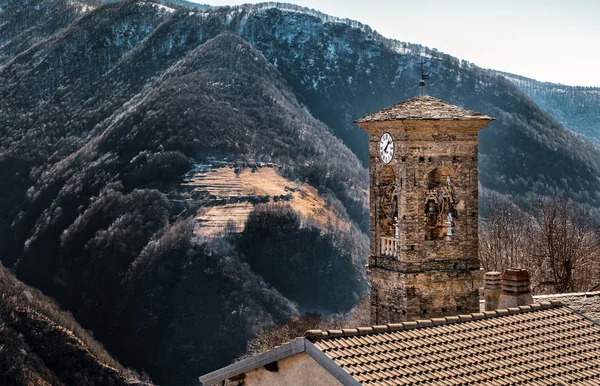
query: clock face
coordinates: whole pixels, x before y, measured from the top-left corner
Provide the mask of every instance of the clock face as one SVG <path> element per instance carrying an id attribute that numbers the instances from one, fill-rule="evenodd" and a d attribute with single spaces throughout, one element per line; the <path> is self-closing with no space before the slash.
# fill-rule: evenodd
<path id="1" fill-rule="evenodd" d="M 383 162 L 387 164 L 392 160 L 394 152 L 394 145 L 392 137 L 389 133 L 384 133 L 380 140 L 380 156 Z"/>

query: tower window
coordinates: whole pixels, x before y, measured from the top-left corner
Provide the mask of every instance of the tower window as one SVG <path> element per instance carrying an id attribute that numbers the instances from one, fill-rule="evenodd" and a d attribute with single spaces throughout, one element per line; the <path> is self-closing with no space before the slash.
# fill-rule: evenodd
<path id="1" fill-rule="evenodd" d="M 425 158 L 423 157 L 419 157 L 419 162 L 424 162 L 425 160 Z"/>
<path id="2" fill-rule="evenodd" d="M 376 194 L 379 229 L 380 236 L 386 238 L 391 238 L 395 237 L 398 217 L 398 190 L 395 170 L 391 166 L 387 165 L 381 169 L 379 176 L 379 182 Z"/>
<path id="3" fill-rule="evenodd" d="M 455 225 L 454 221 L 458 214 L 455 205 L 455 195 L 453 185 L 454 172 L 451 168 L 442 167 L 431 170 L 428 175 L 428 190 L 424 203 L 424 210 L 426 217 L 426 227 L 425 240 L 429 241 L 440 240 L 450 241 L 455 239 L 454 231 Z"/>

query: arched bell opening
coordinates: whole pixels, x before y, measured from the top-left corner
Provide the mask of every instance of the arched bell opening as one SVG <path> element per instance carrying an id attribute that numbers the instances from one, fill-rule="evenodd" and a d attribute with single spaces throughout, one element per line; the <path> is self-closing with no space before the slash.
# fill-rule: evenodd
<path id="1" fill-rule="evenodd" d="M 452 168 L 446 167 L 438 167 L 431 170 L 427 175 L 428 185 L 428 189 L 434 189 L 447 183 L 448 176 L 452 182 L 454 178 L 455 174 Z"/>
<path id="2" fill-rule="evenodd" d="M 383 256 L 396 256 L 397 252 L 397 237 L 398 215 L 398 190 L 396 182 L 396 174 L 394 170 L 389 164 L 382 168 L 379 176 L 378 195 L 378 206 L 380 245 L 380 251 Z"/>
<path id="3" fill-rule="evenodd" d="M 451 241 L 456 239 L 455 230 L 455 220 L 457 216 L 455 195 L 453 185 L 454 171 L 449 168 L 442 167 L 431 170 L 428 174 L 428 190 L 425 195 L 424 206 L 425 219 L 426 223 L 425 228 L 425 241 L 431 241 L 442 240 Z"/>
<path id="4" fill-rule="evenodd" d="M 396 175 L 392 167 L 387 165 L 382 168 L 380 173 L 378 190 L 379 196 L 378 198 L 379 202 L 380 235 L 383 236 L 392 237 L 396 235 L 395 228 L 398 218 L 398 201 L 396 181 Z"/>

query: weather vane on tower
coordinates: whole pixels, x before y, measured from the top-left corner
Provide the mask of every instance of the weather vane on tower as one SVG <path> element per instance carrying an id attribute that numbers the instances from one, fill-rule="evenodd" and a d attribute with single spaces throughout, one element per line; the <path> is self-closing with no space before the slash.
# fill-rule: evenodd
<path id="1" fill-rule="evenodd" d="M 424 66 L 425 62 L 423 58 L 423 56 L 421 56 L 419 64 L 421 69 L 421 78 L 419 82 L 419 87 L 421 87 L 421 95 L 424 95 L 425 80 L 429 79 L 429 74 L 425 74 L 424 71 Z"/>

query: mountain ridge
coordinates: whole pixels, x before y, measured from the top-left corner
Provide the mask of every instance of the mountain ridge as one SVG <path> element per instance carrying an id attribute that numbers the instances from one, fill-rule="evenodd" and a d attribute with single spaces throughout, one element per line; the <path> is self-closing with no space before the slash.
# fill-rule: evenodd
<path id="1" fill-rule="evenodd" d="M 598 106 L 600 102 L 600 87 L 570 86 L 552 82 L 541 82 L 530 78 L 508 73 L 500 73 L 514 83 L 542 108 L 567 128 L 593 142 L 600 145 L 600 110 Z"/>
<path id="2" fill-rule="evenodd" d="M 554 82 L 544 82 L 518 75 L 492 69 L 482 68 L 473 63 L 463 59 L 459 60 L 461 65 L 487 72 L 489 76 L 500 75 L 515 83 L 519 88 L 560 123 L 569 129 L 596 143 L 600 143 L 600 111 L 592 108 L 598 104 L 600 88 L 596 87 L 576 86 L 569 86 Z M 372 38 L 383 43 L 386 47 L 399 54 L 417 53 L 429 60 L 445 60 L 452 55 L 418 44 L 385 37 L 369 26 L 358 21 L 347 18 L 342 18 L 328 15 L 310 8 L 282 2 L 264 2 L 249 6 L 253 13 L 275 8 L 284 11 L 298 12 L 315 17 L 325 23 L 341 23 L 359 29 Z M 558 102 L 550 100 L 549 102 L 535 90 L 541 86 L 555 88 L 570 92 L 573 102 L 570 106 L 570 111 L 561 109 Z M 575 107 L 583 103 L 587 116 L 583 119 L 579 116 L 582 110 Z M 230 7 L 226 6 L 220 8 L 236 9 L 240 10 L 248 8 L 248 5 Z M 581 96 L 586 93 L 592 95 L 589 101 Z M 564 107 L 565 103 L 564 97 L 560 102 Z M 527 85 L 534 83 L 534 87 Z"/>

